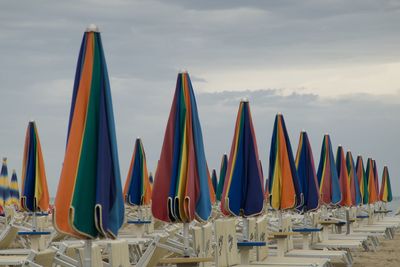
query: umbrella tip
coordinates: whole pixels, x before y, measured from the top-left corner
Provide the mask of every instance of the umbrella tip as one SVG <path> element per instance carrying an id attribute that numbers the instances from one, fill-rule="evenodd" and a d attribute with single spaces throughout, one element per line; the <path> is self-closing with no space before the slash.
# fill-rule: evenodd
<path id="1" fill-rule="evenodd" d="M 241 102 L 249 102 L 249 98 L 247 97 L 243 97 L 241 100 Z"/>
<path id="2" fill-rule="evenodd" d="M 301 133 L 306 133 L 306 131 L 307 130 L 303 129 L 302 128 Z"/>
<path id="3" fill-rule="evenodd" d="M 277 115 L 282 115 L 282 112 L 277 112 Z"/>
<path id="4" fill-rule="evenodd" d="M 99 30 L 98 26 L 94 24 L 90 24 L 86 29 L 86 32 L 99 32 Z"/>
<path id="5" fill-rule="evenodd" d="M 3 157 L 2 159 L 4 163 L 5 162 L 7 161 L 7 157 Z"/>
<path id="6" fill-rule="evenodd" d="M 181 69 L 179 72 L 179 73 L 186 74 L 188 73 L 187 69 Z"/>

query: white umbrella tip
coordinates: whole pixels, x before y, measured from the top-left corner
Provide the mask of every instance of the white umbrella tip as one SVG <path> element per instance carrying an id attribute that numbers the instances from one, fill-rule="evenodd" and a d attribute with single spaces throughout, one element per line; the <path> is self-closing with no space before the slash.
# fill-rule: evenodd
<path id="1" fill-rule="evenodd" d="M 249 102 L 249 98 L 247 97 L 243 97 L 241 100 L 241 102 Z"/>
<path id="2" fill-rule="evenodd" d="M 99 30 L 98 26 L 94 24 L 90 24 L 86 29 L 86 32 L 99 32 Z"/>
<path id="3" fill-rule="evenodd" d="M 305 129 L 301 129 L 301 133 L 306 133 L 306 130 Z"/>
<path id="4" fill-rule="evenodd" d="M 282 115 L 282 112 L 277 112 L 277 115 Z"/>
<path id="5" fill-rule="evenodd" d="M 186 69 L 182 69 L 178 72 L 183 73 L 188 73 L 188 70 Z"/>

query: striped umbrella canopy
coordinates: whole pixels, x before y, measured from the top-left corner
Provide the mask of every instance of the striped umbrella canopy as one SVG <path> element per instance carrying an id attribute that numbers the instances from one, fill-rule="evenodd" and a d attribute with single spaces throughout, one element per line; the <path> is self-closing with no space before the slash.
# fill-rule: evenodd
<path id="1" fill-rule="evenodd" d="M 290 142 L 284 119 L 282 114 L 277 114 L 275 120 L 270 152 L 269 167 L 269 184 L 270 204 L 272 208 L 282 210 L 294 208 L 303 206 L 304 201 L 303 194 L 300 182 L 298 176 Z"/>
<path id="2" fill-rule="evenodd" d="M 378 197 L 378 201 L 379 199 L 379 194 L 380 196 L 379 189 L 379 178 L 377 169 L 377 165 L 375 160 L 373 160 L 373 166 L 374 178 L 374 182 L 377 195 Z"/>
<path id="3" fill-rule="evenodd" d="M 55 199 L 54 224 L 58 231 L 79 238 L 116 237 L 119 229 L 123 225 L 124 213 L 124 205 L 120 175 L 118 155 L 110 86 L 100 33 L 95 25 L 91 25 L 84 34 L 78 60 L 72 99 L 65 155 L 56 197 Z"/>
<path id="4" fill-rule="evenodd" d="M 362 204 L 368 204 L 369 200 L 368 187 L 368 179 L 365 170 L 362 156 L 358 154 L 357 159 L 356 165 L 357 175 L 358 179 L 360 188 L 360 192 L 362 199 Z"/>
<path id="5" fill-rule="evenodd" d="M 3 158 L 1 170 L 0 175 L 0 205 L 3 209 L 6 205 L 7 206 L 11 205 L 10 197 L 9 184 L 8 173 L 7 162 L 7 158 Z"/>
<path id="6" fill-rule="evenodd" d="M 259 161 L 258 149 L 252 119 L 249 102 L 247 99 L 243 99 L 240 103 L 236 121 L 233 139 L 228 163 L 227 170 L 221 202 L 221 210 L 223 214 L 237 216 L 252 216 L 261 213 L 263 209 L 264 199 L 263 181 Z"/>
<path id="7" fill-rule="evenodd" d="M 352 197 L 351 192 L 349 174 L 347 168 L 346 160 L 343 147 L 339 145 L 337 150 L 336 159 L 336 165 L 339 181 L 340 186 L 340 190 L 342 194 L 342 198 L 339 204 L 340 206 L 345 207 L 350 207 L 356 204 L 352 202 Z"/>
<path id="8" fill-rule="evenodd" d="M 49 196 L 44 163 L 43 156 L 36 123 L 34 121 L 30 121 L 27 128 L 25 142 L 22 171 L 21 203 L 21 206 L 24 210 L 33 212 L 40 211 L 47 211 L 49 208 Z"/>
<path id="9" fill-rule="evenodd" d="M 211 177 L 212 181 L 212 184 L 214 192 L 216 192 L 218 183 L 217 178 L 216 170 L 214 168 L 212 171 L 212 179 Z"/>
<path id="10" fill-rule="evenodd" d="M 380 192 L 379 200 L 386 203 L 389 202 L 391 202 L 393 198 L 392 193 L 390 178 L 388 168 L 387 166 L 384 166 L 382 177 Z"/>
<path id="11" fill-rule="evenodd" d="M 16 172 L 14 169 L 11 178 L 10 187 L 10 204 L 19 209 L 20 203 L 20 197 L 19 186 Z"/>
<path id="12" fill-rule="evenodd" d="M 348 172 L 349 179 L 350 185 L 351 197 L 353 205 L 359 206 L 358 205 L 362 204 L 362 196 L 360 190 L 360 188 L 359 179 L 357 175 L 357 171 L 351 151 L 346 152 L 346 164 Z"/>
<path id="13" fill-rule="evenodd" d="M 367 162 L 366 173 L 367 180 L 368 200 L 368 204 L 372 204 L 378 201 L 379 200 L 379 196 L 377 190 L 376 192 L 375 179 L 374 166 L 372 158 L 368 158 Z"/>
<path id="14" fill-rule="evenodd" d="M 211 214 L 212 204 L 214 197 L 212 187 L 205 155 L 201 127 L 194 93 L 188 72 L 182 72 L 178 74 L 176 88 L 172 105 L 166 129 L 161 153 L 157 168 L 153 189 L 152 204 L 152 212 L 154 217 L 160 220 L 168 222 L 188 222 L 192 221 L 196 218 L 200 221 L 207 221 Z"/>
<path id="15" fill-rule="evenodd" d="M 316 210 L 319 206 L 319 190 L 317 177 L 315 168 L 313 155 L 311 147 L 307 133 L 303 130 L 300 134 L 300 137 L 295 161 L 298 175 L 303 192 L 304 196 L 304 204 L 300 207 L 298 207 L 299 210 L 308 211 Z"/>
<path id="16" fill-rule="evenodd" d="M 340 185 L 334 158 L 330 136 L 327 134 L 325 134 L 323 139 L 320 158 L 317 174 L 319 184 L 320 196 L 321 203 L 325 205 L 337 205 L 341 202 L 342 194 L 340 189 Z"/>
<path id="17" fill-rule="evenodd" d="M 228 158 L 227 154 L 224 154 L 222 157 L 220 167 L 219 180 L 216 193 L 216 197 L 218 201 L 221 201 L 221 196 L 223 191 L 225 180 L 227 168 L 228 162 Z"/>
<path id="18" fill-rule="evenodd" d="M 137 138 L 135 142 L 134 152 L 132 157 L 128 174 L 125 184 L 124 189 L 124 195 L 126 203 L 130 205 L 135 205 L 140 206 L 145 205 L 149 205 L 151 201 L 151 186 L 150 184 L 147 166 L 146 157 L 142 141 L 140 138 Z"/>

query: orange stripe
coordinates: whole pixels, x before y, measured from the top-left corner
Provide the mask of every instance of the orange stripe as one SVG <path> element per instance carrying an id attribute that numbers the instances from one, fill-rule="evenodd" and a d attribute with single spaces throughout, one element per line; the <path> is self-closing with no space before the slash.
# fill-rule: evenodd
<path id="1" fill-rule="evenodd" d="M 293 208 L 295 204 L 296 199 L 295 198 L 295 191 L 293 181 L 293 177 L 291 171 L 290 164 L 287 151 L 287 146 L 282 127 L 281 117 L 279 117 L 278 128 L 279 141 L 278 160 L 280 161 L 280 165 L 282 173 L 282 177 L 281 202 L 281 209 Z"/>
<path id="2" fill-rule="evenodd" d="M 58 230 L 81 238 L 84 237 L 72 229 L 70 218 L 70 208 L 72 200 L 81 147 L 85 125 L 85 121 L 88 105 L 92 78 L 94 50 L 94 33 L 87 33 L 87 38 L 85 58 L 74 111 L 66 152 L 56 197 L 55 202 L 55 225 Z"/>

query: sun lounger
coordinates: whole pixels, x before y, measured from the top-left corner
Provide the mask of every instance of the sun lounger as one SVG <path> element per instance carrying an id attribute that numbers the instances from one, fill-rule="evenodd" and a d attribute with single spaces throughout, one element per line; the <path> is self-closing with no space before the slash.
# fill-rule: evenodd
<path id="1" fill-rule="evenodd" d="M 235 219 L 217 219 L 214 224 L 215 224 L 216 258 L 216 266 L 219 267 L 236 266 L 240 267 L 251 266 L 316 266 L 322 266 L 329 265 L 329 259 L 316 259 L 294 258 L 287 258 L 269 257 L 264 261 L 258 261 L 252 262 L 248 264 L 240 264 L 240 258 L 236 244 L 237 244 L 237 241 L 235 225 Z"/>
<path id="2" fill-rule="evenodd" d="M 55 251 L 51 249 L 46 249 L 46 250 L 38 252 L 32 250 L 28 253 L 30 254 L 18 255 L 1 255 L 0 258 L 0 266 L 30 266 L 34 267 L 47 266 L 51 266 L 55 253 Z"/>

